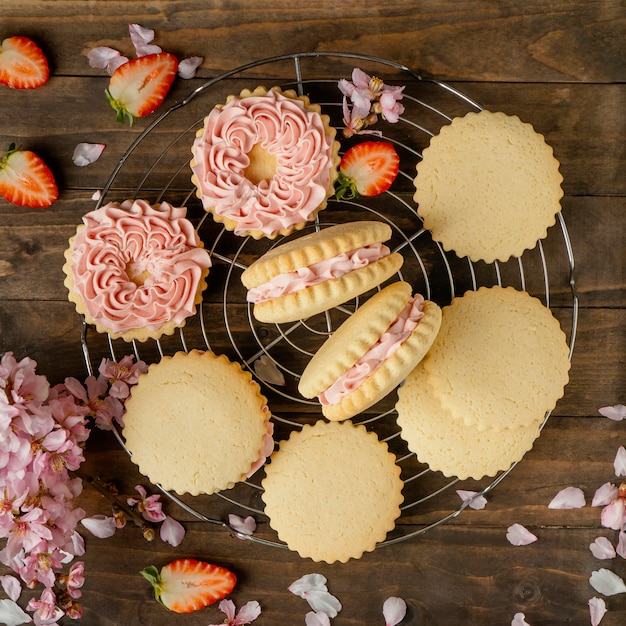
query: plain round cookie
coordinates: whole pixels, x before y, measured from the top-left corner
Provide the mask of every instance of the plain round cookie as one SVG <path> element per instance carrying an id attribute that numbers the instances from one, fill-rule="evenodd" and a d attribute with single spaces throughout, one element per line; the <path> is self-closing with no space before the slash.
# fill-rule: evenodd
<path id="1" fill-rule="evenodd" d="M 491 429 L 498 431 L 528 426 L 554 408 L 568 381 L 570 368 L 569 351 L 565 336 L 552 312 L 537 299 L 522 291 L 509 287 L 480 287 L 452 300 L 451 304 L 443 309 L 442 323 L 438 335 L 423 363 L 428 375 L 428 381 L 443 406 L 455 417 L 480 430 Z"/>
<path id="2" fill-rule="evenodd" d="M 480 431 L 473 426 L 466 425 L 462 418 L 455 418 L 443 408 L 428 380 L 422 362 L 409 375 L 398 391 L 397 414 L 397 423 L 401 430 L 401 436 L 410 450 L 416 454 L 418 461 L 428 465 L 431 470 L 439 471 L 448 477 L 457 477 L 463 480 L 470 478 L 478 480 L 486 476 L 495 476 L 498 472 L 506 470 L 514 463 L 522 459 L 526 452 L 531 449 L 535 440 L 539 435 L 543 416 L 524 427 L 496 431 L 491 429 Z"/>
<path id="3" fill-rule="evenodd" d="M 163 357 L 160 362 L 150 365 L 147 373 L 141 375 L 126 404 L 123 435 L 132 460 L 152 483 L 181 494 L 210 494 L 233 486 L 244 478 L 261 456 L 270 416 L 265 397 L 261 395 L 259 386 L 239 364 L 208 351 L 193 350 Z"/>
<path id="4" fill-rule="evenodd" d="M 305 425 L 301 431 L 294 431 L 288 440 L 281 442 L 266 466 L 262 497 L 271 526 L 290 549 L 313 561 L 345 562 L 375 548 L 395 526 L 403 499 L 400 469 L 385 443 L 378 440 L 376 434 L 349 422 L 330 422 L 320 421 L 312 425 Z"/>
<path id="5" fill-rule="evenodd" d="M 561 209 L 562 177 L 552 149 L 530 124 L 522 122 L 517 116 L 483 110 L 455 118 L 432 138 L 417 166 L 414 200 L 418 203 L 418 214 L 424 219 L 424 226 L 445 249 L 455 251 L 458 256 L 490 262 L 521 256 L 524 250 L 534 248 L 538 240 L 546 236 L 548 228 L 554 224 L 556 215 Z"/>
<path id="6" fill-rule="evenodd" d="M 369 299 L 331 335 L 310 360 L 302 374 L 298 387 L 301 394 L 307 398 L 317 397 L 356 364 L 390 327 L 413 296 L 412 285 L 403 281 L 397 281 L 387 286 Z M 396 351 L 382 365 L 357 387 L 345 396 L 338 403 L 322 406 L 322 413 L 327 419 L 335 421 L 349 418 L 365 410 L 386 396 L 400 384 L 406 376 L 422 359 L 434 341 L 440 326 L 442 316 L 440 307 L 432 301 L 424 301 L 422 317 L 413 331 Z"/>

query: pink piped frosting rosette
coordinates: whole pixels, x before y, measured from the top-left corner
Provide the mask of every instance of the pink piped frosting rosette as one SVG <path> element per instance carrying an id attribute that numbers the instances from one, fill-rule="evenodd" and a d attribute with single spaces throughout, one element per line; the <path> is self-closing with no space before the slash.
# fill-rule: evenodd
<path id="1" fill-rule="evenodd" d="M 241 236 L 250 235 L 258 239 L 265 237 L 273 239 L 280 234 L 286 235 L 310 221 L 325 207 L 337 175 L 339 143 L 333 140 L 337 131 L 329 125 L 328 116 L 320 114 L 320 107 L 309 103 L 308 98 L 274 88 L 268 91 L 261 87 L 252 92 L 246 90 L 239 96 L 231 96 L 226 104 L 215 107 L 205 119 L 203 128 L 199 130 L 192 147 L 192 179 L 203 207 L 228 229 Z M 251 161 L 260 156 L 252 156 L 259 146 L 264 159 L 274 162 L 269 168 L 271 175 L 256 181 L 248 176 Z"/>
<path id="2" fill-rule="evenodd" d="M 155 207 L 143 200 L 128 200 L 121 203 L 111 202 L 85 215 L 66 253 L 65 273 L 69 296 L 88 323 L 95 325 L 99 332 L 107 332 L 114 338 L 143 341 L 172 333 L 194 314 L 201 299 L 211 261 L 191 222 L 186 219 L 186 207 L 175 207 L 165 201 Z"/>

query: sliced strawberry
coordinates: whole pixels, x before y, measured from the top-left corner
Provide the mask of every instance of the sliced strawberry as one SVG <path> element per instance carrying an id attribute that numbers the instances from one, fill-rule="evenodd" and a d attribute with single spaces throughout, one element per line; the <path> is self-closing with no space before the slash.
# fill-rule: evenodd
<path id="1" fill-rule="evenodd" d="M 110 104 L 117 112 L 117 121 L 123 124 L 127 117 L 131 126 L 135 117 L 143 117 L 153 112 L 163 101 L 169 90 L 177 72 L 178 62 L 175 56 L 166 52 L 161 52 L 134 58 L 118 67 L 111 77 L 108 88 L 105 93 Z"/>
<path id="2" fill-rule="evenodd" d="M 43 160 L 37 155 L 31 151 L 17 149 L 15 144 L 11 144 L 8 150 L 0 161 L 0 194 L 11 203 L 21 206 L 33 208 L 47 208 L 58 198 L 58 189 L 53 174 Z"/>
<path id="3" fill-rule="evenodd" d="M 154 587 L 156 599 L 168 609 L 178 613 L 188 613 L 198 610 L 219 600 L 230 594 L 236 583 L 236 575 L 224 567 L 193 559 L 178 559 L 164 566 L 159 573 L 155 566 L 147 566 L 141 573 Z"/>
<path id="4" fill-rule="evenodd" d="M 337 199 L 351 199 L 361 196 L 374 196 L 382 193 L 388 189 L 396 178 L 399 168 L 399 157 L 395 149 L 390 143 L 379 141 L 368 141 L 357 144 L 349 149 L 341 159 L 335 193 Z"/>
<path id="5" fill-rule="evenodd" d="M 16 89 L 32 89 L 42 86 L 49 80 L 49 68 L 47 60 L 41 49 L 31 40 L 22 36 L 14 36 L 6 39 L 0 44 L 0 84 Z"/>

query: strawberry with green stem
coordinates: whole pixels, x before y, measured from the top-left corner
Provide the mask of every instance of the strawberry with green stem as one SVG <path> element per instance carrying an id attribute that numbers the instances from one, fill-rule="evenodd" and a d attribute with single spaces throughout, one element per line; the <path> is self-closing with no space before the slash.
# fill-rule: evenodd
<path id="1" fill-rule="evenodd" d="M 182 613 L 191 613 L 226 597 L 233 589 L 236 583 L 236 575 L 225 568 L 209 563 L 192 559 L 178 559 L 162 567 L 160 573 L 155 566 L 148 566 L 140 573 L 153 585 L 156 599 L 164 606 L 173 612 Z"/>
<path id="2" fill-rule="evenodd" d="M 378 195 L 389 189 L 399 172 L 399 157 L 395 149 L 390 143 L 382 141 L 366 141 L 355 145 L 348 150 L 341 159 L 337 181 L 335 187 L 335 194 L 337 199 L 353 199 L 360 196 L 368 197 Z"/>
<path id="3" fill-rule="evenodd" d="M 135 117 L 143 117 L 153 112 L 157 107 L 161 105 L 171 86 L 178 68 L 178 59 L 173 55 L 166 52 L 145 55 L 135 58 L 119 66 L 111 76 L 108 88 L 105 92 L 108 101 L 113 109 L 117 111 L 117 121 L 123 124 L 127 118 L 131 127 Z"/>
<path id="4" fill-rule="evenodd" d="M 0 194 L 11 203 L 21 206 L 33 208 L 47 208 L 58 198 L 58 189 L 53 174 L 44 161 L 32 151 L 18 149 L 13 142 L 6 153 L 0 160 Z"/>
<path id="5" fill-rule="evenodd" d="M 20 36 L 13 36 L 3 40 L 0 46 L 0 84 L 15 89 L 33 89 L 43 85 L 49 80 L 49 65 L 43 52 L 33 41 L 26 37 Z"/>

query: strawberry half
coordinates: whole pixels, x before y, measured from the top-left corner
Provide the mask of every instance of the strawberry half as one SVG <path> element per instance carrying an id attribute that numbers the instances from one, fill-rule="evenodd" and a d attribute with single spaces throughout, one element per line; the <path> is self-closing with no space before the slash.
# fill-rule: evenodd
<path id="1" fill-rule="evenodd" d="M 178 62 L 175 56 L 166 52 L 161 52 L 134 58 L 118 67 L 111 77 L 108 88 L 105 92 L 108 102 L 117 112 L 117 121 L 123 124 L 127 117 L 132 127 L 134 117 L 143 117 L 153 112 L 163 101 L 168 92 L 175 77 L 178 67 Z"/>
<path id="2" fill-rule="evenodd" d="M 49 80 L 49 68 L 47 60 L 41 49 L 31 40 L 22 36 L 14 36 L 6 39 L 0 44 L 0 84 L 16 89 L 32 89 L 42 86 Z"/>
<path id="3" fill-rule="evenodd" d="M 154 587 L 156 599 L 171 611 L 179 613 L 190 613 L 205 607 L 227 596 L 233 589 L 236 583 L 236 575 L 224 567 L 193 559 L 178 559 L 164 566 L 159 573 L 155 566 L 147 566 L 141 573 Z"/>
<path id="4" fill-rule="evenodd" d="M 395 149 L 390 143 L 379 141 L 368 141 L 357 144 L 349 149 L 341 159 L 335 193 L 337 199 L 351 199 L 361 196 L 374 196 L 382 193 L 388 189 L 396 178 L 399 168 L 399 157 Z"/>
<path id="5" fill-rule="evenodd" d="M 15 144 L 11 144 L 8 150 L 0 161 L 0 194 L 11 203 L 21 206 L 33 208 L 47 208 L 58 198 L 58 189 L 52 172 L 41 158 L 32 151 L 16 149 Z"/>

